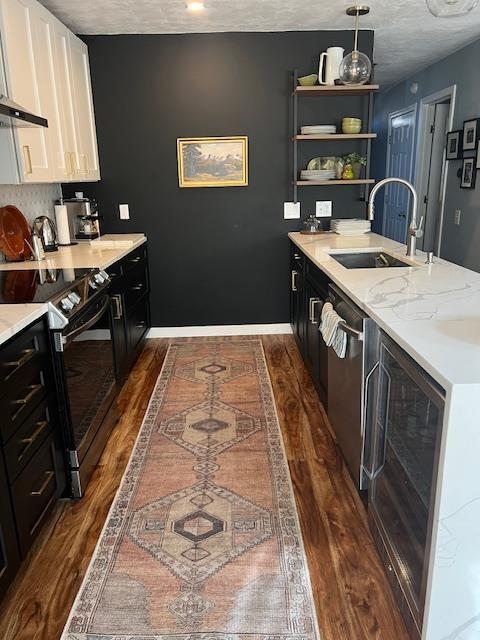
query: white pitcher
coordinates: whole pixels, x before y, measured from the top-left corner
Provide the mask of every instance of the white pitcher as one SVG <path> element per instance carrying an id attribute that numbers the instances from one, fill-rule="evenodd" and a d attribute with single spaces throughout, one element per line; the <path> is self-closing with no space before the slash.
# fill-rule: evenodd
<path id="1" fill-rule="evenodd" d="M 335 85 L 335 80 L 339 78 L 339 73 L 340 65 L 344 57 L 344 49 L 341 47 L 329 47 L 326 52 L 321 53 L 320 58 L 318 78 L 319 76 L 319 84 L 324 85 Z M 325 80 L 323 80 L 324 72 L 324 66 L 325 68 Z"/>

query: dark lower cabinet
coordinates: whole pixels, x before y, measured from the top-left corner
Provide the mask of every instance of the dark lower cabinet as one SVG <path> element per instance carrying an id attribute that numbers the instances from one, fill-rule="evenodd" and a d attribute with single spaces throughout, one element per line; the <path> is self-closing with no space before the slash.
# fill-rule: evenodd
<path id="1" fill-rule="evenodd" d="M 113 302 L 115 359 L 118 379 L 122 384 L 131 369 L 143 345 L 143 341 L 150 327 L 149 280 L 147 248 L 145 244 L 112 266 L 107 270 L 112 279 L 111 292 Z"/>
<path id="2" fill-rule="evenodd" d="M 21 557 L 25 558 L 37 534 L 62 490 L 62 478 L 64 473 L 63 456 L 62 448 L 58 437 L 53 433 L 43 443 L 31 461 L 11 487 L 13 506 Z"/>
<path id="3" fill-rule="evenodd" d="M 0 599 L 2 598 L 9 585 L 13 579 L 20 565 L 20 557 L 16 534 L 16 529 L 11 504 L 10 492 L 3 463 L 3 459 L 0 458 Z"/>
<path id="4" fill-rule="evenodd" d="M 326 408 L 327 405 L 328 365 L 328 352 L 319 330 L 320 328 L 321 310 L 327 298 L 329 281 L 325 274 L 309 261 L 292 243 L 290 253 L 291 281 L 291 298 L 290 313 L 292 330 L 305 363 L 311 375 L 320 399 Z"/>
<path id="5" fill-rule="evenodd" d="M 293 332 L 299 346 L 303 350 L 305 339 L 305 270 L 305 259 L 302 253 L 297 250 L 292 243 L 291 249 L 290 268 L 290 319 Z"/>
<path id="6" fill-rule="evenodd" d="M 20 560 L 26 557 L 31 546 L 59 496 L 63 494 L 66 484 L 64 447 L 59 423 L 56 396 L 54 390 L 51 358 L 46 321 L 42 319 L 28 327 L 0 348 L 0 366 L 3 376 L 0 386 L 0 409 L 2 417 L 0 427 L 0 598 L 17 572 Z"/>

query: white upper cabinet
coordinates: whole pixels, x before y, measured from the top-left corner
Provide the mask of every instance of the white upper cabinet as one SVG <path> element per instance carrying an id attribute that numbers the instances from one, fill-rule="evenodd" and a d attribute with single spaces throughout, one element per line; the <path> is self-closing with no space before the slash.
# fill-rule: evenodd
<path id="1" fill-rule="evenodd" d="M 40 82 L 46 74 L 39 67 L 45 64 L 45 58 L 36 59 L 38 38 L 37 34 L 41 29 L 37 22 L 37 18 L 31 10 L 28 0 L 1 0 L 3 26 L 2 32 L 4 47 L 8 55 L 7 81 L 10 98 L 33 113 L 48 119 L 46 108 L 41 99 Z M 16 133 L 17 143 L 17 155 L 21 181 L 26 182 L 54 182 L 54 171 L 50 161 L 48 148 L 50 131 L 42 128 L 19 128 Z"/>
<path id="2" fill-rule="evenodd" d="M 75 164 L 77 156 L 77 137 L 74 112 L 72 82 L 70 70 L 70 32 L 60 23 L 56 21 L 52 26 L 51 36 L 53 47 L 54 70 L 56 87 L 56 92 L 60 117 L 61 134 L 63 142 L 63 155 L 58 158 L 63 176 L 62 181 L 70 181 L 75 180 Z"/>
<path id="3" fill-rule="evenodd" d="M 0 0 L 1 33 L 3 56 L 8 96 L 22 107 L 48 120 L 48 128 L 16 128 L 14 134 L 19 182 L 57 182 L 99 180 L 100 176 L 87 46 L 35 0 Z M 5 176 L 10 176 L 12 171 L 0 166 L 0 182 L 6 182 Z"/>
<path id="4" fill-rule="evenodd" d="M 77 154 L 74 168 L 77 177 L 83 180 L 100 180 L 98 157 L 98 151 L 91 85 L 88 52 L 87 46 L 79 39 L 72 35 L 70 39 L 70 74 L 72 87 L 75 122 L 75 128 L 77 135 Z"/>

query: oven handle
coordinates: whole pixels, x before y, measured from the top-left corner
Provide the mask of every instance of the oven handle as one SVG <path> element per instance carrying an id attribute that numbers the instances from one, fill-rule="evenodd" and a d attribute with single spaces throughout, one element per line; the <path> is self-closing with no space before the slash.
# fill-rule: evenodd
<path id="1" fill-rule="evenodd" d="M 99 311 L 91 318 L 79 327 L 68 333 L 62 335 L 62 339 L 63 343 L 64 343 L 72 339 L 82 332 L 87 330 L 96 323 L 105 312 L 110 305 L 110 299 L 108 295 L 107 295 L 103 304 Z"/>

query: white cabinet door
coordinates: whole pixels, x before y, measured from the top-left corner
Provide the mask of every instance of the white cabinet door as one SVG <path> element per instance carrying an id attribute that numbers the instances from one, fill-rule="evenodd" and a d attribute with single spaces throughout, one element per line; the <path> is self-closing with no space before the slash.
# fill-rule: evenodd
<path id="1" fill-rule="evenodd" d="M 71 181 L 76 178 L 74 168 L 76 164 L 78 155 L 73 98 L 73 94 L 70 70 L 69 47 L 70 31 L 55 19 L 51 26 L 51 39 L 53 52 L 54 70 L 58 106 L 60 114 L 60 126 L 63 143 L 63 158 L 58 159 L 61 161 L 62 181 Z"/>
<path id="2" fill-rule="evenodd" d="M 50 178 L 56 181 L 62 181 L 68 179 L 70 166 L 66 154 L 67 149 L 65 135 L 62 125 L 62 115 L 59 103 L 59 98 L 62 88 L 58 86 L 55 73 L 56 61 L 54 53 L 53 26 L 50 13 L 41 9 L 35 10 L 36 2 L 33 6 L 31 25 L 33 36 L 33 45 L 35 66 L 38 85 L 38 91 L 42 108 L 49 125 L 46 132 L 48 161 L 51 169 Z"/>
<path id="3" fill-rule="evenodd" d="M 90 72 L 87 46 L 82 41 L 70 33 L 70 76 L 74 110 L 76 138 L 77 145 L 74 170 L 76 179 L 84 181 L 96 181 L 100 179 L 95 121 L 90 76 Z"/>
<path id="4" fill-rule="evenodd" d="M 1 0 L 0 4 L 3 27 L 2 31 L 4 42 L 4 54 L 7 64 L 7 81 L 9 93 L 9 97 L 26 109 L 37 115 L 47 118 L 46 105 L 42 103 L 39 87 L 38 70 L 35 59 L 36 39 L 35 18 L 31 9 L 31 4 L 26 0 Z M 25 182 L 51 182 L 54 178 L 54 172 L 49 160 L 47 129 L 41 128 L 18 128 L 16 133 L 19 167 L 21 179 Z"/>

